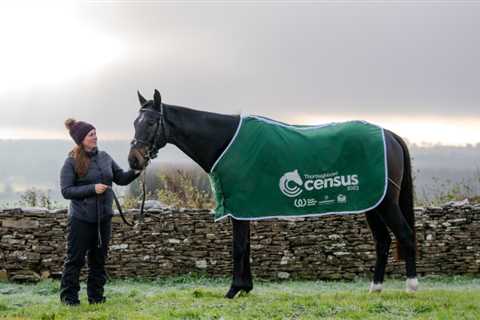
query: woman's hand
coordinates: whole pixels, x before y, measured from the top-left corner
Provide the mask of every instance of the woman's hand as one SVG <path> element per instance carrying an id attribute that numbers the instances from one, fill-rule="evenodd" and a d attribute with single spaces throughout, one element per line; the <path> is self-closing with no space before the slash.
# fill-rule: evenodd
<path id="1" fill-rule="evenodd" d="M 102 184 L 95 184 L 95 190 L 97 194 L 101 194 L 105 192 L 105 191 L 108 187 L 108 185 Z"/>

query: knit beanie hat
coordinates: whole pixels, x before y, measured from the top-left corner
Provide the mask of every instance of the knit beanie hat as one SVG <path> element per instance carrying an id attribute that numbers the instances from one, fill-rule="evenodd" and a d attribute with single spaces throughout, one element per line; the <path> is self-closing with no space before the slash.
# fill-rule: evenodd
<path id="1" fill-rule="evenodd" d="M 77 121 L 74 119 L 70 118 L 65 121 L 65 125 L 75 143 L 78 145 L 80 145 L 85 137 L 91 130 L 96 128 L 94 126 L 86 122 L 81 121 Z"/>

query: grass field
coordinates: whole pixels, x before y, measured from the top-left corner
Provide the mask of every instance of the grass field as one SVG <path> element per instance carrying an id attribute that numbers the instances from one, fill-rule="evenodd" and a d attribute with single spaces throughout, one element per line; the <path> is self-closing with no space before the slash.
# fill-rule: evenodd
<path id="1" fill-rule="evenodd" d="M 90 306 L 86 303 L 85 288 L 82 284 L 81 296 L 82 304 L 78 307 L 67 307 L 60 304 L 58 300 L 59 281 L 44 281 L 34 285 L 0 282 L 0 318 L 13 319 L 42 319 L 46 320 L 61 319 L 480 319 L 480 278 L 456 277 L 432 277 L 420 279 L 421 290 L 415 294 L 404 293 L 404 280 L 390 280 L 385 283 L 385 291 L 380 294 L 367 294 L 368 281 L 360 279 L 352 282 L 296 281 L 273 282 L 257 281 L 254 289 L 249 295 L 242 295 L 233 300 L 227 300 L 222 297 L 228 288 L 229 280 L 197 277 L 183 277 L 157 280 L 115 280 L 108 283 L 106 288 L 107 304 Z"/>

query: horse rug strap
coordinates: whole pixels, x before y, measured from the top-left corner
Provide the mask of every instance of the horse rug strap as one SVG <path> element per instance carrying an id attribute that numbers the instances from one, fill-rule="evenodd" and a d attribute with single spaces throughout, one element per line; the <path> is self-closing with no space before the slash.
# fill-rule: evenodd
<path id="1" fill-rule="evenodd" d="M 374 208 L 383 200 L 387 186 L 386 154 L 384 132 L 381 127 L 361 121 L 355 121 L 314 126 L 289 125 L 258 116 L 242 116 L 237 131 L 222 155 L 218 158 L 209 175 L 216 201 L 215 220 L 219 220 L 227 216 L 242 220 L 252 220 L 272 218 L 315 216 L 334 214 L 351 214 L 364 212 Z"/>

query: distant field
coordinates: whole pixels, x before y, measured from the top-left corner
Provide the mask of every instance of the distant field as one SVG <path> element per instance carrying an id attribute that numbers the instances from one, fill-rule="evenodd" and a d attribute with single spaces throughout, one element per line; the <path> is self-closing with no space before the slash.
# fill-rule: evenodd
<path id="1" fill-rule="evenodd" d="M 45 281 L 35 285 L 4 283 L 0 283 L 0 318 L 11 319 L 214 319 L 480 319 L 480 278 L 454 277 L 433 277 L 421 279 L 421 290 L 415 294 L 403 293 L 404 281 L 396 280 L 387 281 L 385 291 L 380 294 L 367 294 L 368 280 L 360 280 L 349 282 L 297 281 L 275 282 L 256 282 L 254 290 L 250 294 L 237 297 L 234 301 L 222 298 L 228 287 L 228 279 L 191 278 L 187 277 L 156 280 L 116 280 L 109 283 L 106 292 L 108 303 L 101 305 L 91 306 L 86 303 L 85 288 L 81 292 L 82 306 L 73 308 L 62 306 L 58 301 L 58 291 L 59 283 L 55 281 Z"/>

